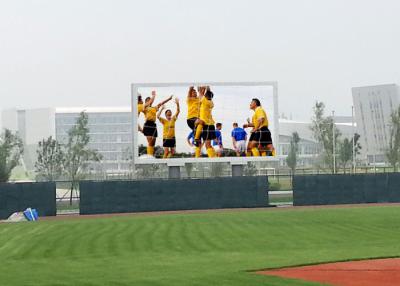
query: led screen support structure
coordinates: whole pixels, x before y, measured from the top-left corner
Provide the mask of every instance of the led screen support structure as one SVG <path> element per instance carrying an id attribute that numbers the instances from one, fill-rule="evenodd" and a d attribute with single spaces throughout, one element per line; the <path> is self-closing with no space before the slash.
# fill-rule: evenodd
<path id="1" fill-rule="evenodd" d="M 258 98 L 267 115 L 274 145 L 277 149 L 279 138 L 279 132 L 278 89 L 277 82 L 272 81 L 270 82 L 233 82 L 229 83 L 211 82 L 183 83 L 136 83 L 131 85 L 132 101 L 131 105 L 132 111 L 133 133 L 132 131 L 133 153 L 133 166 L 144 164 L 166 164 L 171 167 L 175 167 L 184 166 L 185 163 L 196 163 L 227 162 L 233 165 L 244 165 L 249 162 L 264 161 L 277 161 L 278 157 L 237 157 L 233 155 L 212 158 L 202 157 L 199 158 L 189 157 L 191 150 L 187 142 L 187 135 L 192 130 L 186 125 L 187 109 L 186 102 L 187 92 L 190 86 L 209 86 L 214 94 L 213 103 L 214 101 L 213 117 L 216 123 L 221 122 L 223 127 L 221 131 L 223 140 L 224 150 L 231 150 L 233 145 L 231 137 L 232 123 L 237 122 L 240 128 L 253 114 L 249 107 L 252 98 Z M 153 106 L 172 95 L 177 98 L 179 98 L 181 111 L 176 122 L 175 130 L 176 136 L 176 152 L 181 155 L 169 159 L 158 158 L 153 158 L 146 155 L 139 154 L 139 145 L 147 146 L 147 142 L 145 137 L 142 133 L 138 131 L 138 125 L 143 126 L 144 121 L 143 114 L 138 117 L 138 109 L 137 100 L 139 93 L 144 101 L 146 97 L 149 97 L 154 89 L 157 94 L 156 99 Z M 161 123 L 157 120 L 158 137 L 156 142 L 156 146 L 162 146 L 163 127 Z M 166 108 L 172 110 L 174 114 L 176 110 L 175 102 L 172 100 L 166 104 Z M 246 130 L 249 138 L 250 134 L 250 128 Z M 185 153 L 188 157 L 182 157 Z M 164 111 L 161 116 L 164 117 Z"/>

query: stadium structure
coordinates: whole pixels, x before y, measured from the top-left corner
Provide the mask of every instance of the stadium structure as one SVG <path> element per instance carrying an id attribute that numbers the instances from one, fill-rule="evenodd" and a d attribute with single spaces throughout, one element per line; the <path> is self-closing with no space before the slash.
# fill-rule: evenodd
<path id="1" fill-rule="evenodd" d="M 114 173 L 130 171 L 130 152 L 132 145 L 132 128 L 130 107 L 85 107 L 65 108 L 19 109 L 2 110 L 2 128 L 7 128 L 13 131 L 17 131 L 23 140 L 25 147 L 24 162 L 27 169 L 32 171 L 36 157 L 36 150 L 38 142 L 53 135 L 60 143 L 67 143 L 67 133 L 76 121 L 80 112 L 84 111 L 88 114 L 90 135 L 91 140 L 89 147 L 98 150 L 103 157 L 101 164 L 94 165 L 93 170 Z M 290 145 L 290 139 L 293 132 L 298 132 L 300 137 L 299 148 L 299 167 L 310 167 L 318 154 L 318 146 L 312 134 L 310 122 L 284 119 L 279 119 L 279 144 L 277 148 L 280 165 L 285 167 Z M 336 125 L 344 136 L 350 138 L 353 130 L 351 123 L 351 117 L 335 117 Z"/>

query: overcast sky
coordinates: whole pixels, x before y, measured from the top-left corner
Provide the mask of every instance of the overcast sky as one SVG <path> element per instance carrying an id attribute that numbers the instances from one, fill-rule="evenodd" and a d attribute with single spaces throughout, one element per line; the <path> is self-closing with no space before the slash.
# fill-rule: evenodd
<path id="1" fill-rule="evenodd" d="M 297 119 L 310 119 L 312 105 L 317 100 L 324 101 L 329 111 L 335 109 L 337 114 L 351 114 L 351 87 L 358 86 L 400 82 L 400 1 L 392 0 L 298 0 L 252 1 L 212 0 L 192 1 L 185 0 L 145 1 L 55 0 L 39 1 L 0 0 L 0 109 L 13 107 L 28 108 L 55 106 L 113 106 L 130 105 L 130 82 L 238 81 L 278 81 L 280 111 Z"/>

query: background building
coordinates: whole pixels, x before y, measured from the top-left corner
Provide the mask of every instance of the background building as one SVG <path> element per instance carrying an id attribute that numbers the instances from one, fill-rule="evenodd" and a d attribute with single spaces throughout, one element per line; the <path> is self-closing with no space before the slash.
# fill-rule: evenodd
<path id="1" fill-rule="evenodd" d="M 312 167 L 319 153 L 319 147 L 315 139 L 311 130 L 312 122 L 290 120 L 284 119 L 279 119 L 279 132 L 280 130 L 279 139 L 278 154 L 280 157 L 280 166 L 286 166 L 286 158 L 290 149 L 290 141 L 293 133 L 295 132 L 299 133 L 300 141 L 298 144 L 299 149 L 298 154 L 298 167 Z M 336 126 L 342 134 L 341 139 L 347 138 L 351 139 L 356 129 L 352 124 L 352 118 L 348 116 L 336 116 L 334 120 Z"/>
<path id="2" fill-rule="evenodd" d="M 368 163 L 383 163 L 386 161 L 385 154 L 385 150 L 387 149 L 390 137 L 390 114 L 398 107 L 399 103 L 400 89 L 396 84 L 388 84 L 386 85 L 369 86 L 361 87 L 356 87 L 352 89 L 353 102 L 355 111 L 355 116 L 358 128 L 357 131 L 361 136 L 362 154 L 363 159 Z"/>
<path id="3" fill-rule="evenodd" d="M 50 108 L 27 110 L 18 110 L 14 109 L 2 111 L 2 117 L 3 127 L 14 131 L 18 131 L 25 145 L 24 163 L 27 170 L 33 170 L 36 159 L 36 151 L 38 142 L 45 138 L 52 136 L 62 143 L 67 143 L 68 137 L 68 132 L 75 123 L 81 111 L 85 111 L 88 115 L 89 123 L 88 123 L 90 139 L 89 147 L 98 150 L 103 157 L 102 163 L 94 164 L 90 167 L 98 172 L 115 173 L 130 171 L 130 165 L 132 142 L 132 135 L 131 112 L 129 107 L 111 107 L 109 108 Z M 281 166 L 286 166 L 286 158 L 289 152 L 291 135 L 295 131 L 300 135 L 298 167 L 312 167 L 318 153 L 318 145 L 313 137 L 311 129 L 311 122 L 306 122 L 283 119 L 279 119 L 279 144 L 277 148 Z M 342 133 L 342 138 L 351 138 L 353 131 L 350 117 L 339 117 L 335 117 L 336 125 Z"/>
<path id="4" fill-rule="evenodd" d="M 22 139 L 25 146 L 24 160 L 25 166 L 28 170 L 33 170 L 36 159 L 36 151 L 38 142 L 45 138 L 52 136 L 57 139 L 60 143 L 67 143 L 68 131 L 75 123 L 81 111 L 85 111 L 88 115 L 88 123 L 90 139 L 89 147 L 98 150 L 103 157 L 102 162 L 91 166 L 98 171 L 111 172 L 119 172 L 129 170 L 130 158 L 130 153 L 132 138 L 131 112 L 129 107 L 123 107 L 121 108 L 51 108 L 27 110 L 6 110 L 2 112 L 2 127 L 18 132 Z"/>

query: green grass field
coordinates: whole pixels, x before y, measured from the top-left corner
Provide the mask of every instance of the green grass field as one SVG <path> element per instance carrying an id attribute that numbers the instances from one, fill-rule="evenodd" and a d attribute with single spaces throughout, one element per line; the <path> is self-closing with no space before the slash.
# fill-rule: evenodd
<path id="1" fill-rule="evenodd" d="M 382 207 L 323 209 L 276 209 L 235 212 L 206 213 L 153 216 L 130 216 L 95 219 L 44 221 L 36 223 L 0 224 L 0 285 L 171 285 L 175 286 L 202 285 L 247 285 L 267 285 L 282 286 L 318 284 L 257 275 L 248 270 L 367 258 L 400 256 L 400 206 Z"/>

